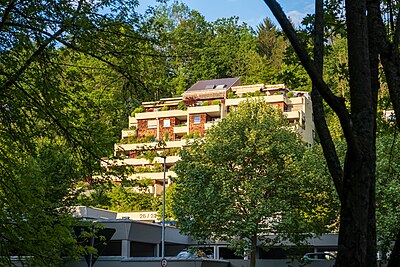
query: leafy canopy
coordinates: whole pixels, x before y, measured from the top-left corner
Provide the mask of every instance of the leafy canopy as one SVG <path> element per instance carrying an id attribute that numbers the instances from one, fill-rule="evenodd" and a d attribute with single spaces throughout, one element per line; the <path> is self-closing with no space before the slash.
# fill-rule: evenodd
<path id="1" fill-rule="evenodd" d="M 316 227 L 316 221 L 324 225 L 327 221 L 318 217 L 322 213 L 316 212 L 319 208 L 326 212 L 327 208 L 325 204 L 329 198 L 315 183 L 310 191 L 310 181 L 302 179 L 301 168 L 301 159 L 307 148 L 302 143 L 280 110 L 272 109 L 267 103 L 258 100 L 253 102 L 247 101 L 241 104 L 236 111 L 233 111 L 217 125 L 210 129 L 203 140 L 195 140 L 190 148 L 181 152 L 181 160 L 176 165 L 174 169 L 178 177 L 174 180 L 175 186 L 172 205 L 173 212 L 179 222 L 180 229 L 200 240 L 218 239 L 227 241 L 239 251 L 245 249 L 254 251 L 257 239 L 267 246 L 277 241 L 267 236 L 271 233 L 289 233 L 285 236 L 299 241 L 305 237 L 302 233 L 322 230 L 320 226 Z M 310 201 L 315 193 L 319 193 L 317 201 Z M 330 187 L 329 182 L 325 189 Z"/>

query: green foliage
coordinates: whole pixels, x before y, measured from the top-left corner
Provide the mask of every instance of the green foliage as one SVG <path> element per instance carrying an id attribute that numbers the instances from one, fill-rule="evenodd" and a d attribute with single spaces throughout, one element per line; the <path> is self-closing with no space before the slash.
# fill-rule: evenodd
<path id="1" fill-rule="evenodd" d="M 136 141 L 136 143 L 145 143 L 154 142 L 155 140 L 155 136 L 151 135 L 146 136 L 141 138 L 138 138 Z"/>
<path id="2" fill-rule="evenodd" d="M 291 130 L 282 113 L 269 107 L 265 102 L 256 101 L 241 103 L 238 110 L 230 113 L 217 125 L 208 131 L 204 140 L 195 140 L 189 148 L 181 152 L 181 160 L 176 164 L 174 169 L 178 176 L 174 181 L 175 189 L 173 196 L 173 213 L 178 220 L 180 229 L 199 240 L 218 239 L 227 241 L 233 245 L 237 244 L 242 249 L 253 249 L 255 236 L 266 246 L 272 245 L 266 235 L 272 232 L 284 233 L 297 243 L 305 237 L 302 233 L 321 230 L 328 221 L 324 219 L 330 211 L 322 203 L 327 197 L 317 184 L 312 183 L 314 191 L 305 190 L 300 168 L 302 156 L 306 149 L 297 136 Z M 319 205 L 322 213 L 309 211 L 317 208 Z M 315 192 L 321 193 L 319 197 L 313 198 Z M 313 220 L 319 216 L 318 222 Z M 299 198 L 304 194 L 305 198 Z"/>
<path id="3" fill-rule="evenodd" d="M 202 105 L 204 106 L 208 106 L 209 104 L 209 102 L 207 101 L 203 101 Z"/>
<path id="4" fill-rule="evenodd" d="M 122 186 L 114 186 L 109 194 L 110 200 L 110 205 L 111 203 L 110 209 L 115 211 L 122 212 L 127 212 L 145 210 L 152 210 L 153 206 L 154 198 L 150 195 L 144 193 L 143 191 L 146 189 L 146 185 L 143 185 L 138 189 L 143 192 L 135 192 L 131 188 Z"/>
<path id="5" fill-rule="evenodd" d="M 164 168 L 163 164 L 159 163 L 154 163 L 152 169 L 151 167 L 151 172 L 161 172 L 165 169 Z"/>
<path id="6" fill-rule="evenodd" d="M 127 144 L 142 143 L 146 143 L 155 142 L 155 136 L 153 135 L 149 135 L 141 138 L 137 138 L 137 136 L 129 136 L 126 138 L 121 139 L 120 142 L 122 144 Z"/>
<path id="7" fill-rule="evenodd" d="M 212 105 L 217 105 L 221 104 L 221 100 L 212 100 Z"/>
<path id="8" fill-rule="evenodd" d="M 137 166 L 139 167 L 135 167 L 135 173 L 141 173 L 152 172 L 152 169 L 149 167 Z"/>
<path id="9" fill-rule="evenodd" d="M 179 155 L 181 148 L 177 147 L 173 148 L 164 149 L 162 152 L 162 155 L 165 156 L 174 156 Z"/>
<path id="10" fill-rule="evenodd" d="M 180 110 L 187 110 L 187 107 L 184 101 L 180 101 L 178 104 L 177 108 Z"/>
<path id="11" fill-rule="evenodd" d="M 83 173 L 80 163 L 76 160 L 74 152 L 63 144 L 57 144 L 46 139 L 38 140 L 35 150 L 28 153 L 23 148 L 8 142 L 2 143 L 8 139 L 6 135 L 1 136 L 2 150 L 0 154 L 0 162 L 3 167 L 0 172 L 1 182 L 0 192 L 2 207 L 0 214 L 0 219 L 3 223 L 0 243 L 2 255 L 0 262 L 2 266 L 11 266 L 10 258 L 6 255 L 20 256 L 35 255 L 35 257 L 27 259 L 27 264 L 34 266 L 62 266 L 68 259 L 76 259 L 85 252 L 85 248 L 78 245 L 73 235 L 72 228 L 77 222 L 69 213 L 67 206 L 72 204 L 73 195 L 73 186 Z"/>
<path id="12" fill-rule="evenodd" d="M 163 136 L 163 140 L 165 141 L 169 141 L 169 132 L 165 132 Z"/>
<path id="13" fill-rule="evenodd" d="M 244 23 L 240 23 L 238 17 L 223 18 L 213 22 L 207 22 L 203 16 L 194 10 L 190 10 L 184 3 L 173 2 L 160 5 L 147 11 L 139 31 L 146 35 L 150 39 L 159 40 L 154 44 L 146 44 L 143 49 L 150 54 L 162 55 L 159 57 L 145 58 L 140 66 L 144 69 L 143 82 L 152 92 L 164 87 L 167 92 L 157 92 L 156 96 L 165 96 L 169 95 L 176 96 L 180 95 L 196 82 L 200 80 L 215 78 L 238 77 L 246 84 L 265 82 L 266 83 L 273 83 L 278 81 L 278 75 L 280 71 L 286 43 L 275 28 L 264 28 L 260 37 L 256 36 L 253 30 Z M 261 51 L 260 46 L 264 47 L 268 46 L 262 37 L 264 33 L 271 35 L 270 44 L 271 55 L 266 55 Z M 167 60 L 163 59 L 167 56 Z"/>
<path id="14" fill-rule="evenodd" d="M 377 233 L 383 255 L 392 250 L 392 241 L 396 239 L 397 234 L 400 230 L 400 217 L 399 202 L 400 198 L 399 194 L 400 190 L 400 163 L 399 159 L 400 147 L 399 134 L 397 130 L 391 128 L 391 131 L 378 135 L 377 142 L 377 222 Z"/>
<path id="15" fill-rule="evenodd" d="M 195 131 L 184 135 L 182 138 L 183 139 L 196 139 L 201 137 L 199 132 L 197 131 Z"/>
<path id="16" fill-rule="evenodd" d="M 152 185 L 152 179 L 128 180 L 124 179 L 121 184 L 117 184 L 106 182 L 102 182 L 93 184 L 88 188 L 87 186 L 84 191 L 91 188 L 89 195 L 88 192 L 81 194 L 77 204 L 96 207 L 111 210 L 122 212 L 157 210 L 159 203 L 159 198 L 156 198 L 146 192 L 148 186 Z M 143 169 L 143 172 L 151 172 L 151 170 Z"/>
<path id="17" fill-rule="evenodd" d="M 142 106 L 135 108 L 134 111 L 133 110 L 130 116 L 132 117 L 135 117 L 136 112 L 137 113 L 141 113 L 145 112 L 145 108 Z"/>
<path id="18" fill-rule="evenodd" d="M 151 150 L 147 150 L 145 151 L 144 151 L 140 153 L 140 157 L 146 159 L 151 163 L 153 162 L 154 158 L 158 156 L 157 151 Z"/>
<path id="19" fill-rule="evenodd" d="M 165 216 L 166 220 L 176 220 L 176 219 L 173 213 L 173 207 L 174 195 L 176 191 L 175 186 L 176 185 L 172 184 L 166 188 L 166 192 L 165 211 Z M 158 215 L 157 213 L 158 220 L 162 218 L 162 205 L 159 205 L 157 211 Z M 159 200 L 162 201 L 162 199 Z"/>
<path id="20" fill-rule="evenodd" d="M 238 96 L 234 93 L 236 92 L 231 91 L 229 93 L 228 91 L 227 97 L 228 99 L 233 98 L 238 98 Z"/>
<path id="21" fill-rule="evenodd" d="M 159 110 L 164 111 L 168 111 L 169 110 L 168 106 L 164 106 Z"/>

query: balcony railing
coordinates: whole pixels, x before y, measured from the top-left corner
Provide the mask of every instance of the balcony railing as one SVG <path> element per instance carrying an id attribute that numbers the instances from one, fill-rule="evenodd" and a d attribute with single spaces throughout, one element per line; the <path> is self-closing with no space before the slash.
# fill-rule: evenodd
<path id="1" fill-rule="evenodd" d="M 301 110 L 295 110 L 297 111 L 293 111 L 285 112 L 283 113 L 289 121 L 290 120 L 294 120 L 298 121 L 300 125 L 303 125 L 303 121 L 305 117 L 305 115 L 303 111 Z"/>
<path id="2" fill-rule="evenodd" d="M 182 126 L 175 126 L 173 129 L 175 134 L 184 134 L 188 133 L 188 126 L 186 125 Z"/>
<path id="3" fill-rule="evenodd" d="M 187 112 L 190 114 L 195 114 L 206 113 L 210 115 L 219 115 L 221 110 L 221 109 L 220 105 L 211 105 L 207 106 L 202 106 L 188 107 Z"/>
<path id="4" fill-rule="evenodd" d="M 149 179 L 162 181 L 164 176 L 164 173 L 162 172 L 155 172 L 151 173 L 147 172 L 149 173 L 135 173 L 128 176 L 128 179 Z M 170 177 L 176 177 L 176 173 L 172 171 L 167 171 L 166 173 L 166 177 L 167 179 Z"/>
<path id="5" fill-rule="evenodd" d="M 271 96 L 258 96 L 246 98 L 234 98 L 226 99 L 226 106 L 236 106 L 241 102 L 245 101 L 249 99 L 261 99 L 268 103 L 273 103 L 282 102 L 287 103 L 287 97 L 283 95 L 273 95 Z"/>
<path id="6" fill-rule="evenodd" d="M 166 111 L 159 111 L 149 112 L 137 113 L 136 112 L 135 117 L 137 120 L 144 119 L 149 119 L 160 118 L 173 117 L 182 118 L 187 116 L 187 111 L 181 110 L 168 110 Z"/>
<path id="7" fill-rule="evenodd" d="M 101 165 L 104 166 L 110 167 L 115 166 L 125 166 L 129 165 L 134 166 L 142 166 L 157 163 L 163 164 L 164 163 L 164 159 L 160 157 L 155 157 L 153 161 L 149 161 L 148 159 L 140 158 L 130 158 L 124 159 L 112 160 L 102 161 Z M 181 158 L 178 156 L 167 156 L 166 159 L 166 164 L 170 165 L 176 163 Z"/>
<path id="8" fill-rule="evenodd" d="M 125 138 L 131 136 L 135 136 L 136 134 L 136 130 L 122 130 L 122 138 Z"/>
<path id="9" fill-rule="evenodd" d="M 124 144 L 115 144 L 114 147 L 114 151 L 131 151 L 140 150 L 144 148 L 145 147 L 156 147 L 158 143 L 156 142 L 151 142 L 149 143 L 144 143 Z M 165 147 L 162 148 L 169 148 L 182 147 L 187 146 L 187 140 L 181 140 L 177 141 L 166 141 L 165 143 Z"/>

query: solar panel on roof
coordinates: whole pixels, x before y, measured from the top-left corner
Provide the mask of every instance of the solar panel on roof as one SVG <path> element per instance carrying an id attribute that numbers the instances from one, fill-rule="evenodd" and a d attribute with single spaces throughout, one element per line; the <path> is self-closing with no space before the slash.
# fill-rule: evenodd
<path id="1" fill-rule="evenodd" d="M 210 85 L 206 85 L 205 89 L 214 89 L 215 87 L 216 86 L 212 84 Z"/>
<path id="2" fill-rule="evenodd" d="M 228 85 L 224 84 L 220 84 L 216 86 L 216 89 L 222 89 L 226 87 Z"/>

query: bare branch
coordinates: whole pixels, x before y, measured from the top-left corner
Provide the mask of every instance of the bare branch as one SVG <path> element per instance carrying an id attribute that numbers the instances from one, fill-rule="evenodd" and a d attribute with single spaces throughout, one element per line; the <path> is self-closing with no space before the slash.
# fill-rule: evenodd
<path id="1" fill-rule="evenodd" d="M 0 22 L 0 31 L 2 30 L 5 24 L 8 19 L 9 15 L 11 12 L 11 11 L 14 7 L 16 3 L 16 0 L 12 0 L 14 1 L 11 1 L 5 9 Z"/>
<path id="2" fill-rule="evenodd" d="M 340 198 L 341 196 L 343 181 L 343 172 L 328 126 L 324 114 L 325 114 L 323 105 L 322 98 L 315 85 L 313 84 L 311 96 L 313 105 L 314 122 L 316 130 L 319 136 L 324 155 L 325 156 L 328 168 L 333 180 L 337 192 Z M 317 0 L 315 8 L 316 12 L 315 11 L 314 44 L 314 61 L 321 76 L 323 75 L 323 65 L 324 43 L 324 15 L 323 0 Z"/>
<path id="3" fill-rule="evenodd" d="M 292 25 L 283 11 L 280 5 L 274 0 L 264 0 L 278 21 L 292 45 L 309 76 L 323 98 L 338 116 L 345 136 L 348 143 L 356 144 L 352 126 L 351 118 L 342 98 L 335 96 L 325 82 L 324 82 L 315 65 L 308 54 L 304 46 L 299 39 Z"/>

